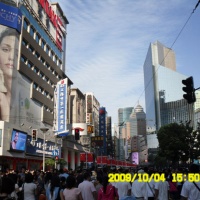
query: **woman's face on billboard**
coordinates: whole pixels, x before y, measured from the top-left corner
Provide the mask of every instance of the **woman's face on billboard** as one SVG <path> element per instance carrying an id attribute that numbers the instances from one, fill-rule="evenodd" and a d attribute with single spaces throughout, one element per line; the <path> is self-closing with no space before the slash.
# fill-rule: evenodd
<path id="1" fill-rule="evenodd" d="M 5 36 L 0 44 L 0 68 L 3 72 L 4 76 L 7 76 L 7 78 L 12 77 L 13 69 L 15 69 L 16 71 L 18 59 L 18 44 L 19 42 L 17 37 L 12 35 L 10 36 Z"/>

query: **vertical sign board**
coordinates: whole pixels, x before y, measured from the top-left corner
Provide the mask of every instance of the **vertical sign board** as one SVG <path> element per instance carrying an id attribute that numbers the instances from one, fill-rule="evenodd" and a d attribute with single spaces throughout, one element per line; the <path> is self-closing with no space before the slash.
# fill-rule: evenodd
<path id="1" fill-rule="evenodd" d="M 103 136 L 104 139 L 103 144 L 103 149 L 99 150 L 101 151 L 101 155 L 107 155 L 106 140 L 106 112 L 105 107 L 101 107 L 99 110 L 99 136 Z"/>
<path id="2" fill-rule="evenodd" d="M 55 104 L 56 108 L 56 127 L 57 125 L 56 130 L 58 134 L 59 134 L 63 133 L 68 132 L 67 127 L 67 86 L 68 80 L 67 78 L 58 82 L 57 84 L 55 93 L 56 97 L 55 96 L 56 100 Z"/>

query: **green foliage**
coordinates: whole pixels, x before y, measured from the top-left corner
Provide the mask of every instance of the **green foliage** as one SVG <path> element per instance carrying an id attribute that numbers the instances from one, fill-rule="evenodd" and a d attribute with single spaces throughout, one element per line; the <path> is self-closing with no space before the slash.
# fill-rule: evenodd
<path id="1" fill-rule="evenodd" d="M 45 165 L 50 167 L 54 167 L 55 165 L 55 159 L 53 158 L 49 158 L 45 160 Z"/>
<path id="2" fill-rule="evenodd" d="M 157 134 L 158 139 L 159 143 L 159 155 L 162 156 L 175 163 L 181 160 L 184 161 L 188 159 L 189 157 L 190 151 L 189 153 L 190 147 L 190 134 L 192 129 L 190 130 L 189 128 L 182 124 L 180 125 L 176 123 L 172 123 L 164 126 L 160 128 Z"/>
<path id="3" fill-rule="evenodd" d="M 45 160 L 45 165 L 49 167 L 54 167 L 55 166 L 55 162 L 58 164 L 60 164 L 61 168 L 66 164 L 68 163 L 63 159 L 62 158 L 57 160 L 56 162 L 55 158 L 49 158 Z"/>

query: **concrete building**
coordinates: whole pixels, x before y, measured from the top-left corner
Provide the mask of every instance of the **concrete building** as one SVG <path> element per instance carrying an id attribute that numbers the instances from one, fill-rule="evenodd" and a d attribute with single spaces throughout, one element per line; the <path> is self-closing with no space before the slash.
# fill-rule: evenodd
<path id="1" fill-rule="evenodd" d="M 0 68 L 4 81 L 0 83 L 2 87 L 1 92 L 5 94 L 9 94 L 9 99 L 5 100 L 4 109 L 1 108 L 0 119 L 1 141 L 0 154 L 1 158 L 0 163 L 0 168 L 20 169 L 22 165 L 30 169 L 39 169 L 43 161 L 43 155 L 48 158 L 52 157 L 52 151 L 57 150 L 59 156 L 61 156 L 61 142 L 56 142 L 53 130 L 54 120 L 54 93 L 55 87 L 59 81 L 65 79 L 67 86 L 67 94 L 66 98 L 68 98 L 70 88 L 73 83 L 65 74 L 65 60 L 66 28 L 68 21 L 61 8 L 58 3 L 50 3 L 47 1 L 37 1 L 25 0 L 20 2 L 19 1 L 0 1 L 1 7 L 6 15 L 15 20 L 8 22 L 5 18 L 1 20 L 0 30 L 2 37 L 5 31 L 8 37 L 12 31 L 16 32 L 9 38 L 11 49 L 14 49 L 14 53 L 9 53 L 10 56 L 15 55 L 12 59 L 13 70 L 10 70 L 9 78 L 7 72 Z M 36 130 L 37 137 L 37 141 L 33 141 L 32 134 L 33 130 Z M 46 134 L 39 129 L 44 126 L 49 129 Z M 18 135 L 18 141 L 13 149 L 11 145 Z M 48 10 L 45 8 L 48 2 Z"/>

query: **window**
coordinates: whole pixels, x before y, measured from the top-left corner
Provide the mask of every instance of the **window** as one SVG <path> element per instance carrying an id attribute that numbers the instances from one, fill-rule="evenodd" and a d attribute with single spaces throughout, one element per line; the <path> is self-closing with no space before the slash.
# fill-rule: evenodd
<path id="1" fill-rule="evenodd" d="M 35 55 L 39 60 L 40 55 L 36 50 Z"/>
<path id="2" fill-rule="evenodd" d="M 28 66 L 30 68 L 32 68 L 33 64 L 32 62 L 28 61 L 27 67 Z"/>
<path id="3" fill-rule="evenodd" d="M 36 67 L 34 67 L 34 72 L 37 73 L 39 72 L 39 69 Z"/>
<path id="4" fill-rule="evenodd" d="M 25 18 L 23 25 L 24 29 L 27 30 L 28 30 L 29 23 Z"/>
<path id="5" fill-rule="evenodd" d="M 34 89 L 37 89 L 38 85 L 39 84 L 34 83 L 33 86 Z"/>
<path id="6" fill-rule="evenodd" d="M 42 79 L 44 75 L 41 71 L 39 75 Z"/>
<path id="7" fill-rule="evenodd" d="M 45 44 L 46 44 L 44 40 L 41 40 L 41 46 L 44 50 Z"/>
<path id="8" fill-rule="evenodd" d="M 43 64 L 45 64 L 45 60 L 42 56 L 41 59 L 40 59 Z"/>
<path id="9" fill-rule="evenodd" d="M 49 56 L 50 48 L 49 46 L 46 46 L 46 52 Z"/>
<path id="10" fill-rule="evenodd" d="M 28 48 L 29 50 L 29 51 L 33 53 L 34 51 L 34 49 L 30 44 Z"/>
<path id="11" fill-rule="evenodd" d="M 21 57 L 21 61 L 25 63 L 27 60 L 27 58 L 26 57 L 22 55 Z"/>
<path id="12" fill-rule="evenodd" d="M 30 30 L 30 34 L 33 38 L 34 36 L 35 30 L 31 25 Z"/>
<path id="13" fill-rule="evenodd" d="M 22 43 L 25 47 L 26 46 L 28 45 L 28 42 L 24 39 L 23 38 Z"/>
<path id="14" fill-rule="evenodd" d="M 45 65 L 48 70 L 50 66 L 47 62 L 46 62 L 46 64 Z"/>
<path id="15" fill-rule="evenodd" d="M 38 44 L 39 44 L 39 42 L 41 37 L 37 32 L 36 34 L 36 38 L 35 39 Z"/>

